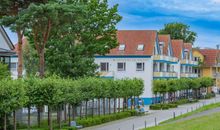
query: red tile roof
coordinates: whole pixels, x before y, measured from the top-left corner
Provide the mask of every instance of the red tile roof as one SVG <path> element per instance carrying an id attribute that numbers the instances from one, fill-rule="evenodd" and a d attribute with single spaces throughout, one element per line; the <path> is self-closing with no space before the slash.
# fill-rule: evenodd
<path id="1" fill-rule="evenodd" d="M 215 66 L 216 64 L 216 60 L 218 52 L 219 52 L 220 55 L 220 49 L 219 51 L 216 49 L 200 49 L 201 54 L 204 55 L 204 65 L 207 66 Z"/>
<path id="2" fill-rule="evenodd" d="M 158 35 L 159 41 L 160 42 L 164 42 L 163 53 L 165 55 L 169 54 L 168 53 L 168 49 L 169 43 L 171 40 L 170 35 Z"/>
<path id="3" fill-rule="evenodd" d="M 125 44 L 125 49 L 124 51 L 120 51 L 119 48 L 119 46 L 111 50 L 110 49 L 110 53 L 106 55 L 153 55 L 155 42 L 156 42 L 157 32 L 158 31 L 148 30 L 118 30 L 117 33 L 117 39 L 120 45 L 121 44 Z M 137 50 L 137 46 L 140 44 L 144 44 L 144 49 L 143 51 Z"/>
<path id="4" fill-rule="evenodd" d="M 172 47 L 173 49 L 173 53 L 174 57 L 176 57 L 180 59 L 182 58 L 183 43 L 183 40 L 171 40 Z"/>

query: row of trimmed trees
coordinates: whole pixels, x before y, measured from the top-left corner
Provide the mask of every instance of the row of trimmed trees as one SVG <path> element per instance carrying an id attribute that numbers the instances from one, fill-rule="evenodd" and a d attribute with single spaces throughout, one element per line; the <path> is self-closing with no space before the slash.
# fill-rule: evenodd
<path id="1" fill-rule="evenodd" d="M 193 96 L 194 98 L 198 98 L 201 89 L 205 89 L 207 93 L 207 88 L 213 86 L 213 79 L 209 77 L 203 77 L 201 78 L 190 79 L 186 78 L 177 79 L 163 80 L 154 80 L 153 85 L 153 89 L 152 87 L 153 92 L 156 96 L 156 98 L 159 94 L 159 97 L 163 97 L 161 99 L 164 104 L 165 101 L 165 97 L 167 93 L 169 96 L 168 101 L 175 101 L 177 97 L 177 93 L 182 98 L 189 98 L 189 92 L 192 91 L 193 91 Z M 174 98 L 171 98 L 172 97 Z"/>
<path id="2" fill-rule="evenodd" d="M 14 80 L 0 80 L 0 115 L 4 116 L 4 129 L 6 130 L 7 122 L 7 115 L 13 112 L 14 126 L 16 130 L 16 118 L 15 111 L 23 107 L 28 107 L 28 127 L 30 130 L 30 110 L 31 106 L 36 106 L 38 109 L 38 125 L 40 128 L 41 116 L 40 111 L 44 105 L 48 106 L 48 127 L 52 130 L 52 124 L 51 113 L 52 109 L 57 111 L 58 115 L 57 117 L 57 121 L 61 128 L 61 110 L 63 106 L 68 106 L 68 111 L 69 123 L 70 125 L 70 120 L 75 118 L 75 113 L 76 107 L 81 105 L 82 101 L 86 103 L 86 108 L 85 117 L 87 117 L 87 102 L 93 100 L 93 108 L 94 106 L 94 100 L 98 100 L 99 110 L 100 115 L 100 98 L 103 102 L 103 107 L 105 107 L 105 99 L 109 99 L 108 101 L 114 98 L 114 112 L 116 112 L 116 99 L 122 98 L 126 100 L 132 97 L 137 97 L 142 94 L 144 87 L 142 80 L 136 79 L 112 80 L 108 79 L 92 78 L 84 78 L 75 80 L 67 79 L 62 79 L 58 77 L 54 76 L 43 79 L 33 78 Z M 108 108 L 109 114 L 112 112 Z M 123 108 L 126 108 L 126 105 L 123 105 Z M 69 114 L 72 109 L 72 115 Z M 103 108 L 104 113 L 105 115 L 105 108 Z M 93 117 L 94 112 L 92 112 Z M 109 104 L 109 108 L 111 107 Z M 81 114 L 81 107 L 80 112 Z"/>

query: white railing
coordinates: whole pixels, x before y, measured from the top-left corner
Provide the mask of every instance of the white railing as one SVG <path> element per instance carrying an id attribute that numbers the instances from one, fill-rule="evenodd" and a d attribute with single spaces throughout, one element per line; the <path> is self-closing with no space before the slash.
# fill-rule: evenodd
<path id="1" fill-rule="evenodd" d="M 184 59 L 179 62 L 182 64 L 187 64 L 198 65 L 198 63 L 199 62 L 186 59 Z"/>
<path id="2" fill-rule="evenodd" d="M 177 73 L 175 72 L 154 72 L 153 75 L 155 77 L 168 77 L 172 78 L 173 77 L 177 77 Z"/>
<path id="3" fill-rule="evenodd" d="M 173 62 L 177 62 L 178 60 L 178 58 L 169 56 L 161 55 L 154 55 L 153 60 L 161 60 Z"/>

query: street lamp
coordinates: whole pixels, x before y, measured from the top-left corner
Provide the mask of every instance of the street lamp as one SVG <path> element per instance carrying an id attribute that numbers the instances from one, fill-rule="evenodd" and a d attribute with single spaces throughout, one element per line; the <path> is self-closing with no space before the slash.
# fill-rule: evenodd
<path id="1" fill-rule="evenodd" d="M 217 49 L 217 50 L 216 54 L 217 52 L 216 57 L 216 75 L 215 80 L 216 78 L 215 83 L 216 81 L 216 86 L 218 89 L 217 85 L 218 71 L 219 57 L 219 50 L 220 44 L 218 44 L 216 45 Z"/>

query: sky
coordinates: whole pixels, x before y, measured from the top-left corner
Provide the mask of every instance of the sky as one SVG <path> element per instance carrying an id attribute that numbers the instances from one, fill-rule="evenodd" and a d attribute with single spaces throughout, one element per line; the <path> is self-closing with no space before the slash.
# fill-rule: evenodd
<path id="1" fill-rule="evenodd" d="M 118 3 L 118 9 L 119 13 L 123 18 L 118 24 L 116 28 L 126 30 L 158 30 L 163 28 L 164 24 L 172 22 L 181 22 L 189 25 L 191 30 L 196 32 L 198 36 L 195 42 L 194 46 L 205 47 L 210 47 L 215 48 L 217 44 L 220 44 L 220 0 L 109 0 L 110 7 Z M 6 29 L 13 43 L 16 43 L 17 40 L 16 35 L 10 32 L 9 29 Z"/>
<path id="2" fill-rule="evenodd" d="M 164 24 L 172 22 L 181 22 L 189 25 L 191 30 L 197 33 L 198 36 L 194 44 L 195 47 L 199 46 L 200 47 L 205 48 L 203 47 L 216 48 L 216 44 L 220 44 L 220 0 L 110 0 L 109 3 L 110 7 L 118 3 L 118 9 L 119 13 L 123 18 L 117 26 L 118 29 L 127 30 L 158 30 L 163 28 Z"/>

